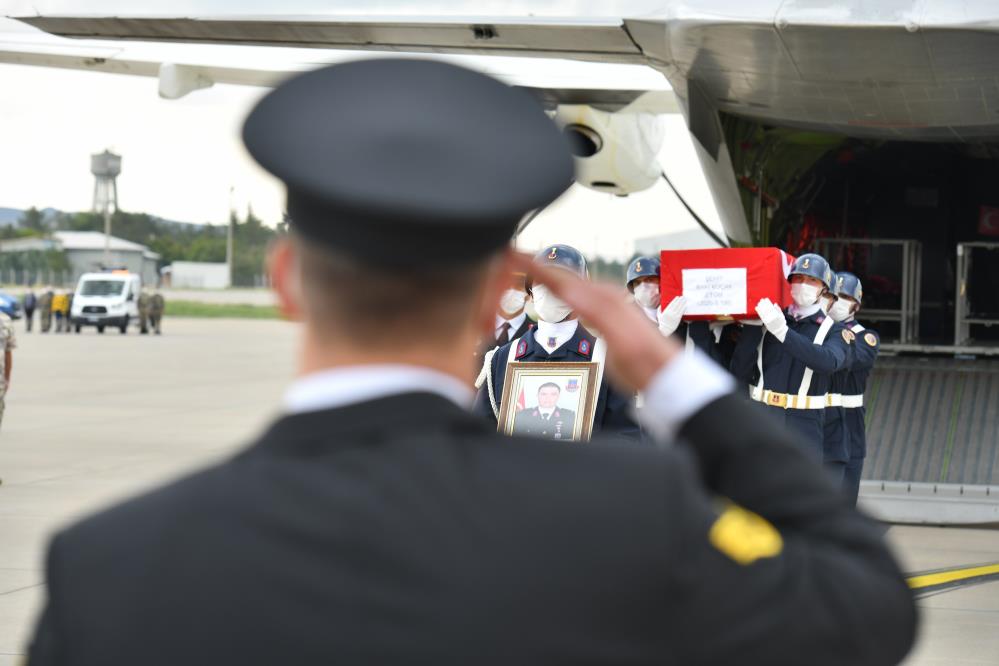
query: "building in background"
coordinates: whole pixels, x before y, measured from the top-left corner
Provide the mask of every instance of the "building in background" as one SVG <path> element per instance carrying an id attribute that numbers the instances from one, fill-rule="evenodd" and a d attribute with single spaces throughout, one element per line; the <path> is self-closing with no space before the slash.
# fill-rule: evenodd
<path id="1" fill-rule="evenodd" d="M 206 262 L 175 261 L 170 265 L 163 267 L 160 272 L 162 278 L 161 282 L 163 286 L 178 289 L 223 289 L 231 287 L 229 265 L 224 262 L 216 263 Z"/>
<path id="2" fill-rule="evenodd" d="M 0 246 L 0 252 L 5 268 L 0 277 L 3 281 L 21 284 L 44 283 L 74 285 L 81 274 L 104 269 L 105 234 L 93 231 L 56 231 L 45 237 L 33 237 L 4 241 Z M 124 268 L 141 276 L 143 284 L 156 285 L 159 278 L 158 267 L 159 255 L 143 245 L 112 236 L 110 244 L 110 259 L 107 267 Z M 53 269 L 51 259 L 53 254 L 62 255 L 61 269 Z"/>
<path id="3" fill-rule="evenodd" d="M 634 256 L 647 255 L 658 256 L 662 250 L 679 250 L 716 248 L 720 246 L 705 232 L 698 227 L 672 233 L 645 237 L 636 239 L 634 243 Z"/>

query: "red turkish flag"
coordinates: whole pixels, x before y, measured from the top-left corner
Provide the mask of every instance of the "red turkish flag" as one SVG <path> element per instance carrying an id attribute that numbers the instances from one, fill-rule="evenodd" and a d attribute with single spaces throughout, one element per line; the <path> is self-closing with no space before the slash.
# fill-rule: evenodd
<path id="1" fill-rule="evenodd" d="M 999 208 L 984 205 L 980 207 L 980 213 L 978 227 L 978 233 L 982 235 L 991 236 L 999 236 Z"/>

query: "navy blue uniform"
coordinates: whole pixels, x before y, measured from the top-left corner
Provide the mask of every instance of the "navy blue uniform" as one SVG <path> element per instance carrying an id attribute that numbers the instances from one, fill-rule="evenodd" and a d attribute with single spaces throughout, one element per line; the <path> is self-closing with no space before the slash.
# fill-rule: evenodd
<path id="1" fill-rule="evenodd" d="M 728 324 L 722 330 L 720 335 L 716 340 L 715 333 L 711 329 L 709 322 L 697 321 L 690 323 L 687 329 L 687 333 L 695 346 L 703 351 L 718 364 L 725 368 L 729 368 L 736 343 L 738 326 L 734 324 Z"/>
<path id="2" fill-rule="evenodd" d="M 880 340 L 877 332 L 865 328 L 855 321 L 849 321 L 844 324 L 856 335 L 855 351 L 852 362 L 848 370 L 842 373 L 841 387 L 843 396 L 861 396 L 865 393 L 868 379 L 879 352 Z M 843 422 L 848 445 L 849 456 L 843 483 L 844 489 L 856 504 L 864 461 L 866 454 L 866 408 L 862 405 L 858 407 L 845 407 Z"/>
<path id="3" fill-rule="evenodd" d="M 759 381 L 758 350 L 759 341 L 763 339 L 763 359 L 764 389 L 777 393 L 794 395 L 798 393 L 806 368 L 811 368 L 814 372 L 807 395 L 821 397 L 829 393 L 831 376 L 851 361 L 854 334 L 840 324 L 834 323 L 820 346 L 813 342 L 826 316 L 821 311 L 797 321 L 785 312 L 789 329 L 783 344 L 761 326 L 744 326 L 741 336 L 733 351 L 730 369 L 738 379 L 754 387 Z M 824 450 L 824 409 L 786 409 L 782 406 L 765 405 L 757 403 L 761 409 L 775 417 L 801 436 L 806 449 L 818 460 L 847 460 L 845 440 L 828 452 Z"/>
<path id="4" fill-rule="evenodd" d="M 533 331 L 499 348 L 492 357 L 490 368 L 493 383 L 494 395 L 498 403 L 501 397 L 511 345 L 518 345 L 517 362 L 591 362 L 596 338 L 580 325 L 573 336 L 564 344 L 549 354 L 541 344 L 537 342 Z M 640 437 L 640 429 L 630 415 L 632 397 L 613 390 L 605 376 L 598 393 L 593 429 L 594 433 L 600 431 L 606 435 L 620 435 L 637 441 Z M 483 384 L 476 399 L 473 411 L 486 417 L 495 423 L 496 418 L 490 403 L 487 386 Z"/>

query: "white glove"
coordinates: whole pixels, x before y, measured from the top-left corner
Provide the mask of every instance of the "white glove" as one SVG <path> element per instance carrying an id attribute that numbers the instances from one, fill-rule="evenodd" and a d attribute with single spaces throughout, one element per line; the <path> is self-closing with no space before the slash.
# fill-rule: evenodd
<path id="1" fill-rule="evenodd" d="M 660 311 L 657 316 L 658 320 L 658 327 L 660 332 L 664 337 L 668 337 L 676 331 L 680 324 L 682 317 L 686 310 L 688 305 L 687 299 L 682 295 L 674 298 L 666 308 Z"/>
<path id="2" fill-rule="evenodd" d="M 760 300 L 755 309 L 767 330 L 783 344 L 786 337 L 788 329 L 786 318 L 782 310 L 768 299 L 766 298 Z"/>

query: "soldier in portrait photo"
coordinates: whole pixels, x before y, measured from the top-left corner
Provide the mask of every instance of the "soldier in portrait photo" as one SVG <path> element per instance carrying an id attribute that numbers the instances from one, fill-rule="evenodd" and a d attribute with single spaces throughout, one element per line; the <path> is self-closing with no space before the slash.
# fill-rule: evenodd
<path id="1" fill-rule="evenodd" d="M 537 394 L 537 406 L 520 410 L 515 415 L 513 433 L 556 440 L 567 439 L 573 439 L 573 434 L 576 412 L 558 405 L 561 394 L 561 388 L 554 382 L 546 382 L 539 387 Z"/>

